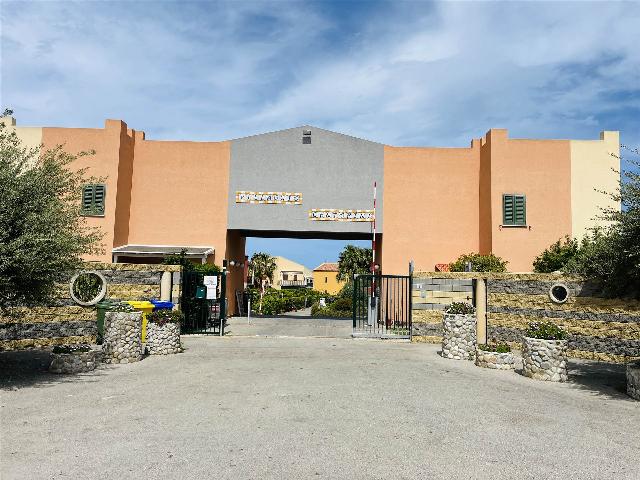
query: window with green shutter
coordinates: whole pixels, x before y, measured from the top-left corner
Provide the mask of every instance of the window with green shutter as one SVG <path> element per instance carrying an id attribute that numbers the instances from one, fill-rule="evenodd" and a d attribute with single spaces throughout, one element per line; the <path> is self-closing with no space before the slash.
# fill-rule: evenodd
<path id="1" fill-rule="evenodd" d="M 503 194 L 503 226 L 526 226 L 526 196 L 517 194 Z"/>
<path id="2" fill-rule="evenodd" d="M 103 184 L 90 184 L 84 186 L 82 192 L 82 199 L 81 214 L 87 216 L 99 216 L 104 215 L 105 209 L 106 186 Z"/>

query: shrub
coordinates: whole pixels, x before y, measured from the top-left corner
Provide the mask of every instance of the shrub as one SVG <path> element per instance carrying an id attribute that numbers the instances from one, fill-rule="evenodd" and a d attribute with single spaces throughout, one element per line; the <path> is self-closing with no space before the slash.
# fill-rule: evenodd
<path id="1" fill-rule="evenodd" d="M 564 269 L 568 263 L 574 260 L 578 253 L 580 245 L 578 241 L 567 236 L 563 240 L 559 240 L 547 248 L 534 260 L 533 266 L 536 273 L 550 273 Z"/>
<path id="2" fill-rule="evenodd" d="M 156 310 L 151 313 L 147 315 L 147 321 L 162 326 L 168 323 L 174 323 L 181 324 L 184 319 L 184 314 L 179 311 L 165 309 Z"/>
<path id="3" fill-rule="evenodd" d="M 534 322 L 530 323 L 525 333 L 526 337 L 549 340 L 564 340 L 567 336 L 567 332 L 560 327 L 549 321 L 545 321 L 543 322 Z"/>
<path id="4" fill-rule="evenodd" d="M 109 311 L 118 312 L 134 312 L 135 310 L 131 305 L 125 302 L 120 302 L 109 307 Z"/>
<path id="5" fill-rule="evenodd" d="M 91 350 L 91 346 L 87 344 L 73 344 L 71 345 L 58 345 L 54 346 L 52 352 L 55 354 L 67 354 L 80 353 L 87 352 Z"/>
<path id="6" fill-rule="evenodd" d="M 511 347 L 505 343 L 490 343 L 488 344 L 479 344 L 478 349 L 489 352 L 502 353 L 507 353 L 511 351 Z"/>
<path id="7" fill-rule="evenodd" d="M 445 314 L 457 314 L 466 315 L 475 313 L 475 307 L 468 303 L 464 302 L 452 302 L 445 310 Z"/>
<path id="8" fill-rule="evenodd" d="M 450 264 L 450 271 L 455 272 L 461 272 L 465 271 L 466 264 L 471 261 L 472 267 L 472 271 L 477 272 L 505 272 L 508 262 L 497 256 L 492 253 L 485 255 L 477 253 L 471 253 L 462 255 L 454 262 Z"/>

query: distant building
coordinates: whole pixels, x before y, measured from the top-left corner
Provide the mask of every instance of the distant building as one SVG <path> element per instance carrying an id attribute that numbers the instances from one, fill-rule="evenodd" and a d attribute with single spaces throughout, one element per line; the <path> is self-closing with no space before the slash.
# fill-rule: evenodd
<path id="1" fill-rule="evenodd" d="M 346 282 L 337 280 L 338 268 L 338 263 L 330 263 L 324 262 L 313 270 L 313 281 L 314 289 L 323 292 L 334 295 L 340 291 Z"/>
<path id="2" fill-rule="evenodd" d="M 310 286 L 312 279 L 312 274 L 311 270 L 303 265 L 281 256 L 276 256 L 276 270 L 274 271 L 273 282 L 273 288 L 280 289 L 285 288 L 302 288 Z"/>

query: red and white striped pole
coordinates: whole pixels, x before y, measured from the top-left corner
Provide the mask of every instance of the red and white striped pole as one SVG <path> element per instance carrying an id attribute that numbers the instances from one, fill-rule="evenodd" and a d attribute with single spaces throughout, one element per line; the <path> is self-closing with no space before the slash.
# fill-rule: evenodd
<path id="1" fill-rule="evenodd" d="M 376 208 L 377 186 L 377 182 L 374 181 L 373 202 L 373 226 L 372 231 L 373 229 L 372 244 L 372 254 L 371 273 L 375 275 L 375 269 L 376 247 Z"/>

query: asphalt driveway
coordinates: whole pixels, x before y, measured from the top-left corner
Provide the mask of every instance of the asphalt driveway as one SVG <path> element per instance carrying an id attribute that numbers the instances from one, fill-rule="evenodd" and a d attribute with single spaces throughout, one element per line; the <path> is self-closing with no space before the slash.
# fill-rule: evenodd
<path id="1" fill-rule="evenodd" d="M 573 384 L 549 384 L 524 378 L 514 373 L 479 369 L 469 362 L 442 359 L 436 346 L 379 341 L 323 338 L 185 337 L 186 353 L 164 357 L 149 357 L 136 364 L 104 367 L 94 373 L 72 376 L 56 376 L 41 371 L 47 360 L 43 353 L 0 354 L 2 443 L 0 455 L 2 479 L 196 479 L 399 478 L 638 479 L 640 451 L 640 404 L 622 394 L 622 368 L 585 362 L 573 364 Z"/>

